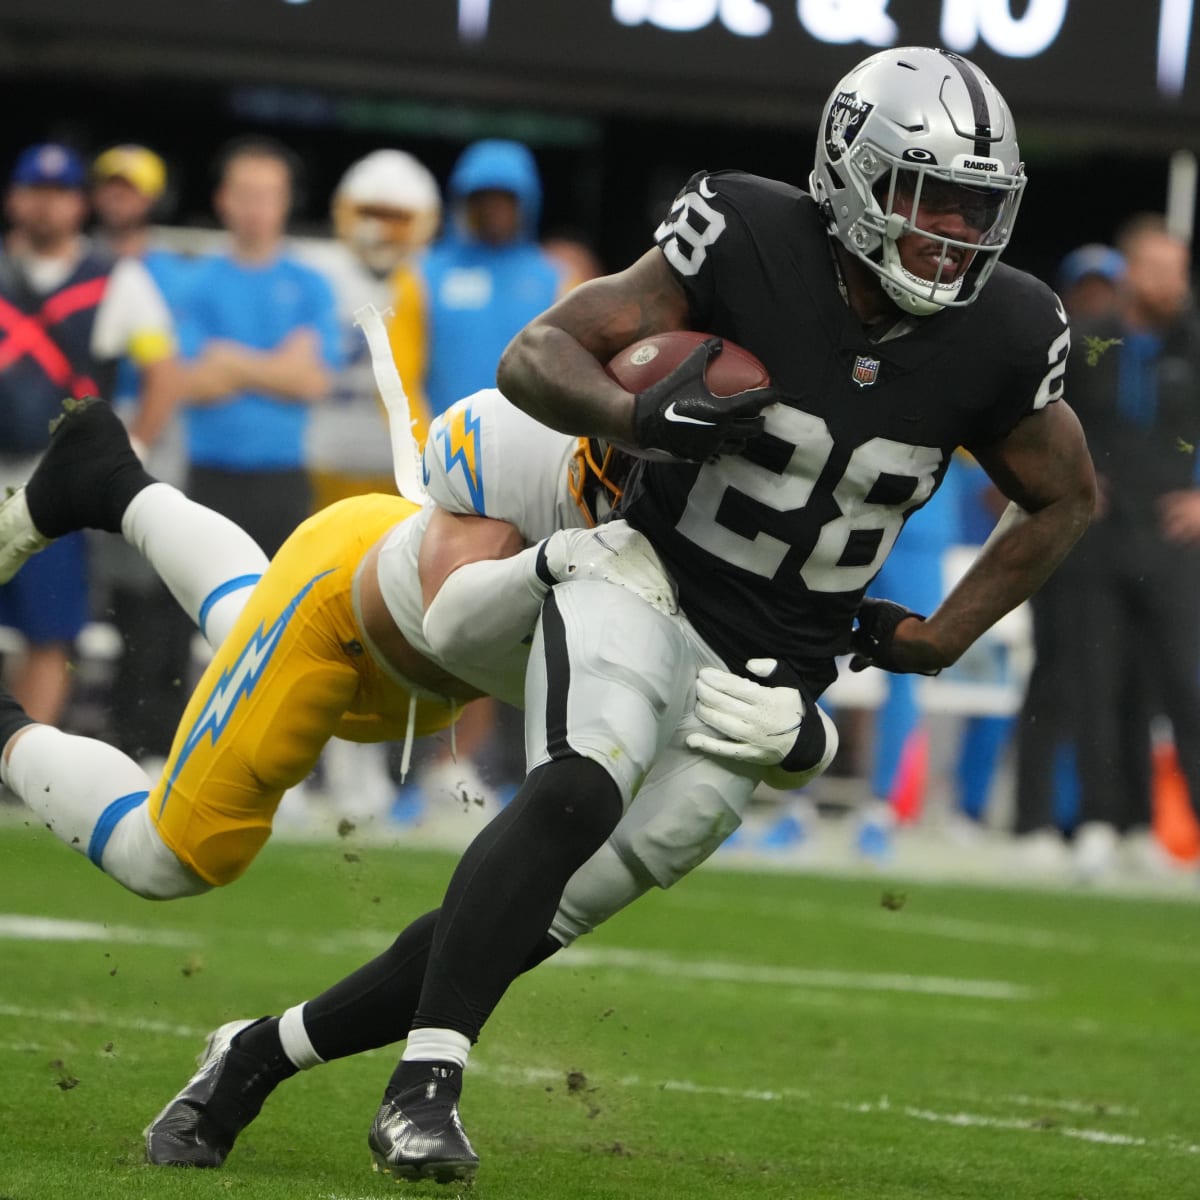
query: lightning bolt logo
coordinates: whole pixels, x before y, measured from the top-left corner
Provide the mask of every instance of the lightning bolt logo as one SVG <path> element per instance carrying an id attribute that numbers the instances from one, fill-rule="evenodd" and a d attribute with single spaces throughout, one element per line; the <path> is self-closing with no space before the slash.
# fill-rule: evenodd
<path id="1" fill-rule="evenodd" d="M 439 431 L 444 451 L 446 475 L 450 476 L 455 464 L 460 464 L 467 484 L 473 509 L 481 515 L 487 515 L 484 503 L 484 481 L 482 476 L 481 427 L 480 421 L 468 403 L 458 407 L 448 414 L 449 419 Z"/>
<path id="2" fill-rule="evenodd" d="M 250 695 L 261 678 L 289 622 L 304 598 L 319 580 L 337 568 L 332 568 L 315 576 L 304 585 L 267 630 L 262 623 L 242 649 L 233 665 L 223 672 L 187 736 L 167 783 L 159 811 L 161 817 L 175 781 L 192 754 L 207 735 L 211 744 L 215 745 L 241 699 Z"/>

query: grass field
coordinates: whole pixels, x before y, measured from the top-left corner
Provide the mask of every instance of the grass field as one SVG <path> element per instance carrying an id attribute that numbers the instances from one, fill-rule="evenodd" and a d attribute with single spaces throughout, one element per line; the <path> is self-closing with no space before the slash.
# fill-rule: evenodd
<path id="1" fill-rule="evenodd" d="M 516 984 L 485 1033 L 469 1073 L 463 1116 L 483 1162 L 471 1199 L 787 1197 L 851 1200 L 1160 1200 L 1200 1196 L 1200 904 L 708 870 L 668 894 L 654 893 L 591 939 Z M 398 1185 L 371 1172 L 364 1137 L 395 1056 L 384 1051 L 309 1072 L 282 1086 L 219 1172 L 159 1170 L 141 1163 L 141 1128 L 186 1079 L 206 1032 L 224 1019 L 281 1011 L 382 947 L 407 918 L 436 903 L 452 862 L 446 855 L 354 844 L 270 845 L 244 881 L 218 895 L 158 906 L 132 898 L 38 830 L 0 826 L 0 1199 L 105 1200 L 453 1198 L 455 1189 Z"/>

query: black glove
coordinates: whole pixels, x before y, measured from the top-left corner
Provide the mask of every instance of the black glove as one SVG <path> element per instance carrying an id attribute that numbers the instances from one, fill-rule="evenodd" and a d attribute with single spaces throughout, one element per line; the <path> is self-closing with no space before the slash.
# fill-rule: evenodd
<path id="1" fill-rule="evenodd" d="M 940 669 L 913 672 L 908 668 L 898 666 L 891 658 L 892 643 L 895 631 L 900 622 L 910 616 L 924 622 L 924 616 L 900 604 L 883 599 L 863 598 L 856 615 L 857 623 L 851 634 L 851 649 L 853 653 L 849 666 L 852 671 L 861 671 L 870 666 L 897 673 L 917 673 L 927 675 L 937 675 Z"/>
<path id="2" fill-rule="evenodd" d="M 762 432 L 764 421 L 760 410 L 777 399 L 776 391 L 768 386 L 727 397 L 715 396 L 706 385 L 705 372 L 708 362 L 722 350 L 722 340 L 714 336 L 698 346 L 665 377 L 635 396 L 634 429 L 636 444 L 640 449 L 659 451 L 672 458 L 696 462 L 707 461 L 723 453 L 735 453 L 743 449 L 748 440 Z"/>

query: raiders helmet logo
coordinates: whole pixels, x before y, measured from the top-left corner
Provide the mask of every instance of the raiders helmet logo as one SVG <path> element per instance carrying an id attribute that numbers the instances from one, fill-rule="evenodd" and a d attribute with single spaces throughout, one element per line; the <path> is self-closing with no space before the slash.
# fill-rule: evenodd
<path id="1" fill-rule="evenodd" d="M 830 161 L 838 161 L 848 150 L 861 128 L 865 119 L 874 106 L 862 100 L 854 92 L 838 92 L 831 102 L 824 135 L 826 152 Z"/>

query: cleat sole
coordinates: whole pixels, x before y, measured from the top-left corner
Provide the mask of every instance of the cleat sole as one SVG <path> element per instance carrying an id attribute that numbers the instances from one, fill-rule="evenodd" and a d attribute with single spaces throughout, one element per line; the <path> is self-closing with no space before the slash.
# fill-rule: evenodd
<path id="1" fill-rule="evenodd" d="M 470 1184 L 474 1180 L 478 1164 L 457 1162 L 427 1162 L 415 1164 L 389 1164 L 380 1156 L 373 1154 L 372 1168 L 377 1173 L 391 1177 L 399 1182 L 412 1183 L 424 1182 Z"/>

